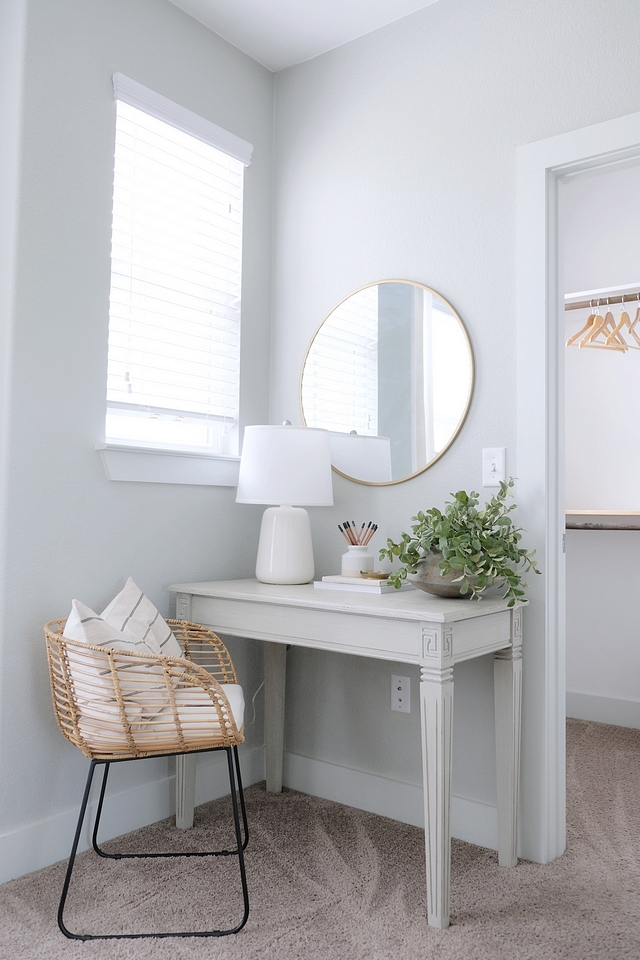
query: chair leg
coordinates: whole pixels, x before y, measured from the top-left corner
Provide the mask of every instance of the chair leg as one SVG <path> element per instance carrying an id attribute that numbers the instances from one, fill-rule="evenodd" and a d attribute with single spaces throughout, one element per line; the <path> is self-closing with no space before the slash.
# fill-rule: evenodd
<path id="1" fill-rule="evenodd" d="M 238 749 L 237 745 L 234 745 L 233 750 L 234 754 L 238 789 L 240 800 L 244 832 L 244 840 L 242 844 L 242 850 L 244 851 L 247 846 L 249 838 L 249 833 L 242 780 L 241 775 Z"/>
<path id="2" fill-rule="evenodd" d="M 129 854 L 131 853 L 107 853 L 98 844 L 98 831 L 104 802 L 107 780 L 110 766 L 110 762 L 105 762 L 105 767 L 92 836 L 92 846 L 97 855 L 105 859 L 133 859 L 171 857 L 190 857 L 223 856 L 236 855 L 239 849 L 201 852 L 170 852 Z M 244 794 L 241 776 L 239 757 L 237 744 L 233 748 L 238 791 L 240 799 L 244 837 L 240 849 L 245 850 L 248 844 L 249 834 Z"/>
<path id="3" fill-rule="evenodd" d="M 244 908 L 243 916 L 239 924 L 232 928 L 223 930 L 165 933 L 119 934 L 73 934 L 64 924 L 63 915 L 87 806 L 95 769 L 100 761 L 92 761 L 86 783 L 58 910 L 58 924 L 61 931 L 67 938 L 81 941 L 156 938 L 219 937 L 238 933 L 246 924 L 249 913 L 249 903 L 244 856 L 244 849 L 248 841 L 248 830 L 237 748 L 233 747 L 234 755 L 232 759 L 232 748 L 224 748 L 227 755 L 228 769 L 236 843 L 236 849 L 229 851 L 217 851 L 213 853 L 127 854 L 107 854 L 99 848 L 97 841 L 97 833 L 103 806 L 110 763 L 106 761 L 96 816 L 96 821 L 92 835 L 92 845 L 96 853 L 103 858 L 118 859 L 152 857 L 201 856 L 238 855 Z M 236 786 L 236 771 L 238 780 L 238 788 L 245 836 L 243 842 Z"/>
<path id="4" fill-rule="evenodd" d="M 83 822 L 85 815 L 92 781 L 96 766 L 96 762 L 92 761 L 90 766 L 76 829 L 66 873 L 61 897 L 58 910 L 58 924 L 61 931 L 65 936 L 71 939 L 78 939 L 83 940 L 87 938 L 73 934 L 66 927 L 63 920 L 63 913 L 69 887 Z"/>
<path id="5" fill-rule="evenodd" d="M 100 856 L 104 858 L 120 859 L 120 854 L 113 855 L 105 853 L 99 846 L 97 840 L 98 831 L 102 812 L 110 763 L 106 761 L 103 777 L 92 836 L 92 846 L 94 851 Z"/>
<path id="6" fill-rule="evenodd" d="M 231 754 L 231 750 L 227 748 L 226 752 L 228 761 L 229 778 L 238 856 L 244 904 L 244 914 L 240 924 L 228 933 L 236 933 L 240 931 L 246 923 L 249 915 L 249 902 L 244 859 L 244 850 L 242 841 L 236 792 L 236 786 L 234 780 L 234 764 Z M 244 806 L 242 787 L 239 783 L 242 806 Z M 236 752 L 235 759 L 238 766 L 238 775 L 239 771 L 237 752 Z M 248 840 L 248 833 L 245 838 Z"/>

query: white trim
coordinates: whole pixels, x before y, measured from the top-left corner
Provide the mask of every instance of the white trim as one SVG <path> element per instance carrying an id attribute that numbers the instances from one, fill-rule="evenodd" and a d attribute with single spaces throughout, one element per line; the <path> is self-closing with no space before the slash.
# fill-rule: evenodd
<path id="1" fill-rule="evenodd" d="M 567 304 L 571 301 L 575 300 L 579 301 L 589 299 L 593 299 L 610 296 L 623 295 L 630 293 L 636 294 L 640 289 L 640 282 L 618 286 L 602 288 L 565 294 L 564 299 Z"/>
<path id="2" fill-rule="evenodd" d="M 253 146 L 239 137 L 152 90 L 120 73 L 114 73 L 113 78 L 114 99 L 122 101 L 145 112 L 218 149 L 248 166 L 251 162 Z"/>
<path id="3" fill-rule="evenodd" d="M 424 808 L 423 789 L 421 785 L 399 781 L 290 753 L 284 753 L 283 781 L 289 788 L 367 811 L 424 829 Z M 497 851 L 498 839 L 496 806 L 453 795 L 451 803 L 451 831 L 453 837 Z"/>
<path id="4" fill-rule="evenodd" d="M 523 740 L 522 825 L 523 857 L 545 863 L 561 855 L 565 846 L 565 675 L 564 562 L 561 539 L 564 531 L 563 404 L 563 357 L 561 339 L 564 326 L 563 300 L 557 277 L 557 182 L 580 172 L 607 167 L 640 155 L 640 112 L 518 148 L 517 419 L 519 520 L 527 532 L 527 545 L 536 548 L 544 576 L 531 579 L 523 649 Z"/>
<path id="5" fill-rule="evenodd" d="M 236 487 L 238 482 L 240 457 L 226 457 L 169 450 L 147 449 L 140 447 L 110 444 L 100 444 L 95 447 L 99 451 L 108 480 L 120 481 L 203 485 Z"/>
<path id="6" fill-rule="evenodd" d="M 78 782 L 77 805 L 47 819 L 26 825 L 0 837 L 0 884 L 64 859 L 68 857 L 80 807 L 81 786 Z M 100 839 L 108 840 L 175 814 L 175 776 L 171 775 L 115 794 L 107 793 L 100 831 Z M 226 758 L 219 753 L 199 756 L 196 786 L 196 804 L 201 804 L 225 795 L 229 790 Z M 240 748 L 241 767 L 244 786 L 264 780 L 264 747 Z M 88 849 L 102 770 L 96 771 L 92 788 L 92 800 L 85 822 L 79 850 Z"/>
<path id="7" fill-rule="evenodd" d="M 640 729 L 640 702 L 618 698 L 605 697 L 577 692 L 567 691 L 566 697 L 568 717 L 631 728 Z"/>
<path id="8" fill-rule="evenodd" d="M 566 512 L 567 517 L 572 516 L 580 517 L 583 516 L 588 516 L 592 518 L 607 517 L 617 517 L 622 521 L 628 518 L 636 518 L 640 515 L 640 511 L 612 510 L 582 509 L 567 509 Z"/>
<path id="9" fill-rule="evenodd" d="M 77 805 L 53 816 L 24 826 L 0 837 L 0 884 L 68 858 L 80 807 L 81 787 L 78 782 Z M 155 781 L 112 795 L 113 803 L 107 797 L 100 836 L 106 840 L 165 818 L 173 813 L 175 803 L 172 777 Z M 96 796 L 97 792 L 94 778 L 91 803 L 78 850 L 86 850 L 90 845 L 89 824 L 93 823 L 97 801 Z M 96 774 L 98 781 L 102 775 L 100 769 Z"/>

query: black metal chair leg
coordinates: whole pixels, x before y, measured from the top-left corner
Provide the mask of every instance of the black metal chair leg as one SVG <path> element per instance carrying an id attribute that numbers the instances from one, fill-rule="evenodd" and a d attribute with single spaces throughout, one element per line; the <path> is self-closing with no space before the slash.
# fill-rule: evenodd
<path id="1" fill-rule="evenodd" d="M 237 854 L 238 849 L 200 852 L 177 852 L 143 853 L 132 854 L 128 853 L 108 853 L 101 848 L 97 840 L 98 832 L 104 801 L 110 762 L 104 762 L 105 770 L 103 778 L 92 836 L 92 846 L 95 852 L 104 859 L 137 859 L 171 857 L 188 857 L 227 856 Z M 240 767 L 238 748 L 234 745 L 233 749 L 238 789 L 242 818 L 244 837 L 241 848 L 245 850 L 247 846 L 249 837 L 248 825 Z"/>
<path id="2" fill-rule="evenodd" d="M 246 924 L 249 914 L 249 903 L 244 856 L 244 852 L 248 839 L 248 830 L 237 748 L 226 749 L 236 844 L 236 850 L 209 853 L 129 854 L 106 854 L 98 847 L 97 834 L 103 806 L 110 763 L 103 761 L 91 761 L 67 869 L 58 911 L 58 924 L 61 931 L 67 938 L 81 941 L 156 938 L 219 937 L 238 933 Z M 101 857 L 112 859 L 155 857 L 238 855 L 244 907 L 243 917 L 237 926 L 223 930 L 164 933 L 118 934 L 74 934 L 64 924 L 63 915 L 93 779 L 96 766 L 102 762 L 105 766 L 92 837 L 93 850 Z M 243 841 L 240 819 L 241 810 L 245 836 Z M 240 810 L 238 802 L 237 791 L 240 796 Z"/>
<path id="3" fill-rule="evenodd" d="M 104 852 L 99 846 L 97 842 L 97 837 L 103 806 L 110 763 L 106 761 L 103 777 L 92 836 L 92 846 L 94 851 L 100 856 L 104 858 L 109 858 L 118 859 L 120 855 L 111 855 Z"/>
<path id="4" fill-rule="evenodd" d="M 230 787 L 239 864 L 244 904 L 244 914 L 240 924 L 228 933 L 237 933 L 243 928 L 247 921 L 249 913 L 249 905 L 248 892 L 244 859 L 244 847 L 243 849 L 239 818 L 238 805 L 236 794 L 236 786 L 234 782 L 234 763 L 231 756 L 231 750 L 227 748 L 227 753 Z M 240 793 L 242 798 L 242 789 L 240 783 Z M 237 750 L 235 758 L 237 764 Z"/>
<path id="5" fill-rule="evenodd" d="M 241 775 L 238 749 L 237 745 L 234 745 L 233 750 L 234 754 L 238 788 L 244 831 L 244 840 L 242 844 L 242 850 L 245 850 L 247 846 L 249 838 L 249 833 L 242 780 Z"/>
<path id="6" fill-rule="evenodd" d="M 86 811 L 91 786 L 96 765 L 96 761 L 92 761 L 90 766 L 76 829 L 68 864 L 57 916 L 59 928 L 64 935 L 71 939 L 78 939 L 83 940 L 88 938 L 71 933 L 66 927 L 63 920 L 63 914 L 69 887 L 82 827 Z"/>

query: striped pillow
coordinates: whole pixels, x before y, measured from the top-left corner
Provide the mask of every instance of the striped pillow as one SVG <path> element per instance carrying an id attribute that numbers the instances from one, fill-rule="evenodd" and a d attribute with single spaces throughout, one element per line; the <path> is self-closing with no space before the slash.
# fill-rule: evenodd
<path id="1" fill-rule="evenodd" d="M 111 648 L 119 651 L 154 656 L 158 655 L 159 649 L 154 639 L 146 640 L 140 636 L 132 629 L 122 630 L 109 624 L 101 617 L 83 603 L 74 599 L 72 603 L 72 610 L 66 622 L 63 635 L 68 639 L 74 640 L 100 647 Z"/>
<path id="2" fill-rule="evenodd" d="M 129 630 L 122 632 L 108 624 L 92 610 L 79 601 L 73 599 L 71 612 L 66 622 L 63 635 L 68 639 L 100 647 L 157 658 L 158 651 L 155 641 L 149 643 Z M 96 697 L 97 689 L 102 688 L 107 699 L 114 698 L 113 684 L 109 669 L 104 669 L 104 661 L 76 648 L 70 647 L 68 651 L 69 665 L 79 702 L 86 702 Z M 134 663 L 121 665 L 121 687 L 125 696 L 135 695 L 140 685 L 140 666 Z M 142 669 L 158 674 L 159 683 L 163 682 L 163 671 L 159 665 L 150 664 Z M 123 675 L 122 671 L 126 671 L 127 681 Z"/>
<path id="3" fill-rule="evenodd" d="M 129 577 L 122 591 L 114 598 L 100 616 L 105 622 L 119 631 L 125 631 L 134 633 L 164 656 L 183 658 L 184 654 L 180 645 L 169 626 L 152 603 Z"/>

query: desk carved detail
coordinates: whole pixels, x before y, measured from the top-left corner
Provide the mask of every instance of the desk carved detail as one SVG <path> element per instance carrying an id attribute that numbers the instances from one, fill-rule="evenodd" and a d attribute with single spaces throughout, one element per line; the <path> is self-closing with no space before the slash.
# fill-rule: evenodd
<path id="1" fill-rule="evenodd" d="M 443 663 L 450 660 L 453 662 L 453 630 L 451 626 L 445 625 L 446 626 L 428 627 L 422 627 L 422 660 L 434 663 Z"/>
<path id="2" fill-rule="evenodd" d="M 493 657 L 497 660 L 505 660 L 510 661 L 521 660 L 522 656 L 522 608 L 517 608 L 512 611 L 512 645 L 496 652 Z"/>

